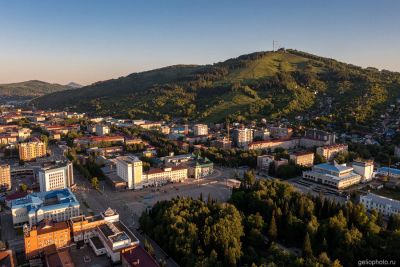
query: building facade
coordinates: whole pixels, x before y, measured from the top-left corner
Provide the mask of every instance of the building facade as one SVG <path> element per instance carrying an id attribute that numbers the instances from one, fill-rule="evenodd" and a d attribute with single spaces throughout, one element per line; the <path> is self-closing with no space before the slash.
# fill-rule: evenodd
<path id="1" fill-rule="evenodd" d="M 70 189 L 66 188 L 67 189 L 55 190 L 46 192 L 32 193 L 22 198 L 16 199 L 11 202 L 11 210 L 14 227 L 21 227 L 25 224 L 27 224 L 31 227 L 36 225 L 43 220 L 46 219 L 58 222 L 69 220 L 71 217 L 78 216 L 80 212 L 80 205 L 77 199 Z"/>
<path id="2" fill-rule="evenodd" d="M 362 181 L 365 182 L 371 181 L 373 177 L 374 169 L 374 162 L 371 160 L 367 160 L 369 161 L 354 161 L 352 165 L 353 168 L 356 173 L 362 176 Z"/>
<path id="3" fill-rule="evenodd" d="M 352 167 L 342 166 L 344 165 L 339 165 L 334 162 L 334 164 L 326 163 L 319 164 L 313 166 L 312 170 L 303 172 L 303 179 L 312 181 L 338 189 L 344 189 L 353 185 L 360 183 L 361 179 L 361 175 L 355 173 Z"/>
<path id="4" fill-rule="evenodd" d="M 371 193 L 368 193 L 368 194 L 360 196 L 360 203 L 361 203 L 365 206 L 367 210 L 372 210 L 374 209 L 383 214 L 387 216 L 390 216 L 396 214 L 400 214 L 400 201 L 392 199 Z"/>
<path id="5" fill-rule="evenodd" d="M 40 187 L 40 191 L 44 192 L 45 191 L 49 191 L 58 189 L 62 189 L 70 187 L 74 184 L 73 167 L 72 163 L 68 161 L 58 162 L 49 166 L 43 167 L 38 170 L 38 178 Z"/>
<path id="6" fill-rule="evenodd" d="M 193 131 L 195 136 L 204 135 L 208 135 L 208 126 L 204 124 L 195 124 L 193 127 Z"/>
<path id="7" fill-rule="evenodd" d="M 313 166 L 314 162 L 314 153 L 312 152 L 300 152 L 296 153 L 290 154 L 290 160 L 291 160 L 296 164 L 302 166 L 309 167 Z"/>
<path id="8" fill-rule="evenodd" d="M 243 148 L 247 148 L 248 144 L 252 142 L 253 140 L 253 130 L 248 128 L 244 128 L 246 129 L 235 129 L 233 132 L 233 140 L 236 146 L 239 147 Z"/>
<path id="9" fill-rule="evenodd" d="M 122 157 L 117 157 L 116 165 L 117 169 L 117 175 L 121 178 L 126 181 L 129 189 L 138 189 L 143 187 L 142 183 L 143 167 L 142 161 L 140 161 L 137 157 L 131 156 L 120 156 Z"/>
<path id="10" fill-rule="evenodd" d="M 46 156 L 46 145 L 44 142 L 38 141 L 34 141 L 30 142 L 22 143 L 19 146 L 19 156 L 20 160 L 27 161 L 34 160 L 34 159 Z"/>
<path id="11" fill-rule="evenodd" d="M 326 145 L 331 145 L 335 144 L 336 140 L 336 135 L 333 133 L 331 133 L 326 131 L 314 129 L 307 129 L 305 132 L 305 137 L 308 138 L 322 141 L 326 142 Z"/>
<path id="12" fill-rule="evenodd" d="M 95 127 L 95 131 L 96 135 L 101 136 L 110 134 L 110 128 L 108 126 L 100 124 L 97 124 Z"/>
<path id="13" fill-rule="evenodd" d="M 324 157 L 329 161 L 333 160 L 333 159 L 337 154 L 342 153 L 346 153 L 348 150 L 348 145 L 346 144 L 334 144 L 336 145 L 331 145 L 320 147 L 317 148 L 316 151 L 317 154 Z"/>
<path id="14" fill-rule="evenodd" d="M 67 222 L 53 222 L 49 220 L 44 220 L 36 226 L 33 226 L 29 231 L 29 228 L 24 229 L 24 236 L 25 254 L 27 259 L 37 256 L 48 248 L 54 245 L 56 249 L 59 249 L 67 247 L 71 244 L 71 237 L 70 228 Z"/>
<path id="15" fill-rule="evenodd" d="M 3 190 L 11 190 L 11 178 L 10 165 L 6 164 L 1 164 L 0 167 L 0 189 Z"/>

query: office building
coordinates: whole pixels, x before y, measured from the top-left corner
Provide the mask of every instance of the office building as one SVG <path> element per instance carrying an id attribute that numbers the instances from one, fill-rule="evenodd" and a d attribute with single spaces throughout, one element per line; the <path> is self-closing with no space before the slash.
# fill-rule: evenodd
<path id="1" fill-rule="evenodd" d="M 334 144 L 336 145 L 331 145 L 320 147 L 319 146 L 316 150 L 316 153 L 321 156 L 325 157 L 325 159 L 329 161 L 333 160 L 336 155 L 340 153 L 347 153 L 348 149 L 348 145 L 346 144 Z"/>
<path id="2" fill-rule="evenodd" d="M 233 140 L 236 146 L 242 148 L 247 148 L 248 144 L 252 142 L 253 140 L 253 130 L 248 128 L 243 128 L 245 129 L 234 129 L 233 134 Z"/>
<path id="3" fill-rule="evenodd" d="M 383 214 L 387 216 L 390 216 L 396 214 L 400 214 L 400 201 L 392 199 L 382 196 L 371 193 L 368 193 L 368 194 L 360 196 L 360 203 L 361 203 L 365 206 L 367 210 L 372 210 L 374 209 Z"/>
<path id="4" fill-rule="evenodd" d="M 314 153 L 312 152 L 298 152 L 296 153 L 290 154 L 290 160 L 291 160 L 296 164 L 302 166 L 309 167 L 313 166 L 314 162 Z"/>
<path id="5" fill-rule="evenodd" d="M 11 190 L 11 178 L 10 165 L 6 164 L 1 164 L 0 167 L 0 190 Z"/>
<path id="6" fill-rule="evenodd" d="M 46 145 L 44 142 L 37 140 L 34 141 L 22 143 L 19 146 L 19 156 L 20 160 L 26 161 L 30 161 L 35 159 L 38 158 L 46 156 Z"/>
<path id="7" fill-rule="evenodd" d="M 14 227 L 20 227 L 27 223 L 31 227 L 36 225 L 44 219 L 48 219 L 56 222 L 60 222 L 68 220 L 72 217 L 80 215 L 80 205 L 77 199 L 70 189 L 66 188 L 67 189 L 55 190 L 46 192 L 32 193 L 22 198 L 12 200 L 11 205 L 11 210 Z"/>
<path id="8" fill-rule="evenodd" d="M 208 126 L 204 124 L 195 124 L 193 127 L 193 131 L 195 136 L 204 135 L 208 135 Z"/>
<path id="9" fill-rule="evenodd" d="M 339 189 L 344 189 L 353 185 L 360 183 L 361 179 L 361 175 L 355 173 L 353 168 L 337 164 L 335 161 L 333 164 L 327 163 L 318 164 L 313 166 L 312 170 L 303 172 L 303 179 L 308 180 Z"/>
<path id="10" fill-rule="evenodd" d="M 100 124 L 97 124 L 95 127 L 95 131 L 96 135 L 101 136 L 110 134 L 110 128 L 108 126 Z"/>
<path id="11" fill-rule="evenodd" d="M 72 163 L 66 160 L 61 162 L 56 162 L 53 164 L 43 167 L 38 170 L 38 178 L 40 187 L 40 191 L 45 192 L 43 191 L 48 191 L 70 187 L 74 184 L 73 167 Z"/>
<path id="12" fill-rule="evenodd" d="M 143 170 L 142 161 L 140 161 L 137 157 L 131 156 L 120 156 L 122 157 L 117 157 L 116 165 L 117 169 L 117 175 L 125 181 L 127 182 L 127 185 L 129 189 L 135 189 L 142 188 L 142 180 Z"/>

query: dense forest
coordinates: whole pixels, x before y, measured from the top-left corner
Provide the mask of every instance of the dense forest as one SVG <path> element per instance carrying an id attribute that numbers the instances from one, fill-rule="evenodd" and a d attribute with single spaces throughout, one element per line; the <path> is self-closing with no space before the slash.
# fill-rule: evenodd
<path id="1" fill-rule="evenodd" d="M 0 84 L 0 95 L 10 96 L 29 97 L 36 97 L 55 92 L 59 92 L 59 91 L 76 89 L 80 85 L 73 83 L 66 85 L 54 84 L 36 80 L 32 80 L 30 81 L 16 83 L 4 84 Z"/>
<path id="2" fill-rule="evenodd" d="M 383 113 L 389 104 L 395 103 L 400 94 L 400 74 L 384 70 L 380 71 L 374 68 L 363 68 L 329 59 L 294 50 L 282 50 L 272 52 L 258 52 L 211 65 L 178 65 L 130 75 L 116 79 L 96 83 L 76 91 L 59 92 L 36 99 L 33 103 L 43 108 L 67 108 L 100 114 L 129 116 L 131 118 L 168 119 L 175 117 L 213 122 L 222 121 L 227 118 L 239 120 L 263 118 L 278 119 L 284 117 L 289 119 L 301 114 L 306 119 L 318 118 L 325 123 L 351 123 L 355 125 L 369 125 L 372 120 Z"/>
<path id="3" fill-rule="evenodd" d="M 159 202 L 149 211 L 144 213 L 140 219 L 141 227 L 176 260 L 183 266 L 353 266 L 361 259 L 397 259 L 400 245 L 400 216 L 391 217 L 386 223 L 381 214 L 375 212 L 367 213 L 363 206 L 349 202 L 343 206 L 319 197 L 311 197 L 298 193 L 288 184 L 276 181 L 256 181 L 247 177 L 239 189 L 234 189 L 229 203 L 216 203 L 210 199 L 177 198 L 172 200 Z"/>

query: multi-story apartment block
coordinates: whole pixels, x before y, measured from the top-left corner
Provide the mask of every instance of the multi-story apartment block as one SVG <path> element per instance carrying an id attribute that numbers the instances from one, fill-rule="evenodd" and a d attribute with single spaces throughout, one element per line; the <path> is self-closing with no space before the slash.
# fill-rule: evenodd
<path id="1" fill-rule="evenodd" d="M 293 132 L 293 130 L 292 128 L 282 127 L 270 127 L 269 130 L 271 136 L 275 138 L 279 138 L 281 139 L 286 138 L 290 138 Z"/>
<path id="2" fill-rule="evenodd" d="M 269 140 L 271 135 L 270 131 L 267 129 L 262 129 L 254 131 L 254 138 L 258 138 L 262 140 Z"/>
<path id="3" fill-rule="evenodd" d="M 54 164 L 48 165 L 43 167 L 38 170 L 38 178 L 40 187 L 40 191 L 44 192 L 45 191 L 49 191 L 58 189 L 62 189 L 70 187 L 74 184 L 73 168 L 72 163 L 66 160 L 62 162 L 55 162 Z"/>
<path id="4" fill-rule="evenodd" d="M 25 141 L 30 138 L 32 130 L 28 128 L 20 128 L 22 129 L 18 129 L 18 141 Z"/>
<path id="5" fill-rule="evenodd" d="M 338 165 L 335 161 L 333 164 L 327 163 L 318 164 L 313 166 L 312 170 L 303 172 L 303 179 L 304 179 L 319 183 L 339 189 L 344 189 L 352 185 L 360 183 L 361 179 L 361 175 L 355 173 L 353 168 L 341 165 Z"/>
<path id="6" fill-rule="evenodd" d="M 6 164 L 1 164 L 0 167 L 0 189 L 3 190 L 10 190 L 11 188 L 11 178 L 10 165 Z"/>
<path id="7" fill-rule="evenodd" d="M 309 167 L 313 166 L 314 162 L 314 153 L 312 152 L 300 152 L 296 153 L 290 154 L 290 160 L 294 161 L 295 164 L 307 167 Z"/>
<path id="8" fill-rule="evenodd" d="M 80 205 L 77 199 L 70 189 L 66 188 L 67 189 L 55 190 L 46 192 L 32 193 L 22 198 L 16 199 L 11 202 L 11 210 L 14 227 L 19 227 L 27 224 L 31 227 L 46 219 L 52 220 L 56 222 L 60 222 L 68 220 L 72 217 L 80 215 Z"/>
<path id="9" fill-rule="evenodd" d="M 208 135 L 208 126 L 204 124 L 195 124 L 193 127 L 193 131 L 195 136 L 204 135 Z"/>
<path id="10" fill-rule="evenodd" d="M 37 140 L 29 142 L 19 144 L 19 156 L 20 160 L 27 161 L 34 160 L 34 159 L 46 156 L 46 145 L 44 142 Z"/>
<path id="11" fill-rule="evenodd" d="M 24 230 L 24 234 L 25 254 L 27 259 L 33 258 L 41 253 L 46 249 L 54 245 L 56 249 L 64 248 L 69 246 L 71 242 L 71 237 L 70 228 L 67 222 L 53 222 L 50 220 L 44 220 L 36 226 L 32 226 L 30 230 L 28 226 Z"/>
<path id="12" fill-rule="evenodd" d="M 360 203 L 361 203 L 367 208 L 365 209 L 371 210 L 375 209 L 376 210 L 387 216 L 390 216 L 396 214 L 400 214 L 400 201 L 392 199 L 382 196 L 371 193 L 368 193 L 368 194 L 360 196 Z"/>
<path id="13" fill-rule="evenodd" d="M 270 164 L 274 162 L 274 157 L 270 155 L 262 155 L 257 157 L 257 169 L 265 171 L 268 171 L 270 166 Z"/>
<path id="14" fill-rule="evenodd" d="M 249 143 L 247 148 L 250 150 L 254 150 L 269 149 L 273 150 L 277 148 L 292 149 L 298 146 L 299 144 L 299 140 L 301 139 L 275 139 L 277 140 L 257 141 Z"/>
<path id="15" fill-rule="evenodd" d="M 227 138 L 225 137 L 220 139 L 214 140 L 211 142 L 212 146 L 219 148 L 226 149 L 230 149 L 232 146 L 232 141 L 231 141 Z"/>
<path id="16" fill-rule="evenodd" d="M 247 148 L 248 144 L 252 142 L 253 140 L 253 130 L 248 128 L 243 128 L 245 129 L 235 129 L 233 132 L 233 140 L 236 146 L 243 148 Z"/>
<path id="17" fill-rule="evenodd" d="M 110 128 L 108 126 L 100 124 L 97 124 L 95 127 L 95 131 L 96 135 L 101 136 L 110 134 Z"/>
<path id="18" fill-rule="evenodd" d="M 324 157 L 329 161 L 333 160 L 333 159 L 337 154 L 342 153 L 346 153 L 348 150 L 348 145 L 346 144 L 334 144 L 336 145 L 331 145 L 320 147 L 317 148 L 316 153 L 319 155 Z"/>
<path id="19" fill-rule="evenodd" d="M 137 157 L 131 156 L 122 156 L 117 158 L 116 164 L 117 168 L 117 175 L 125 181 L 126 181 L 129 189 L 136 189 L 141 188 L 143 187 L 142 183 L 143 167 L 142 161 L 140 161 Z"/>
<path id="20" fill-rule="evenodd" d="M 308 138 L 322 141 L 326 142 L 325 145 L 331 145 L 335 144 L 336 138 L 335 134 L 333 133 L 328 132 L 320 130 L 314 129 L 307 129 L 305 132 L 305 137 Z"/>

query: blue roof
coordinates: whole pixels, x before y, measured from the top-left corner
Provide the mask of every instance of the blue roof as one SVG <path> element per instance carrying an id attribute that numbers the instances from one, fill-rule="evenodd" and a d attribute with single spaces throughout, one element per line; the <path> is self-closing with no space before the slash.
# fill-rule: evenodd
<path id="1" fill-rule="evenodd" d="M 386 172 L 390 173 L 388 172 L 398 175 L 400 175 L 400 169 L 391 168 L 387 167 L 381 167 L 376 171 L 381 172 Z"/>
<path id="2" fill-rule="evenodd" d="M 79 205 L 79 203 L 74 195 L 68 187 L 64 189 L 56 190 L 46 192 L 32 193 L 23 198 L 12 200 L 12 207 L 19 206 L 25 206 L 28 212 L 35 212 L 40 209 L 45 210 L 50 210 L 69 207 L 70 206 L 74 206 Z M 45 202 L 52 201 L 49 203 Z"/>
<path id="3" fill-rule="evenodd" d="M 339 172 L 351 169 L 351 167 L 339 165 L 339 164 L 322 163 L 314 166 L 316 166 L 316 167 L 327 170 L 327 171 L 338 172 Z"/>

